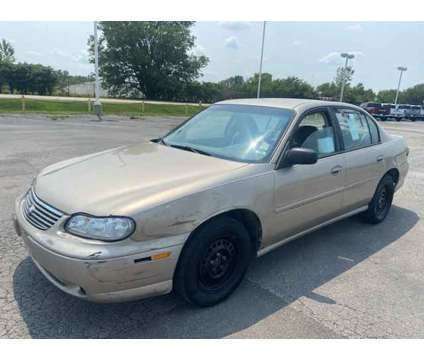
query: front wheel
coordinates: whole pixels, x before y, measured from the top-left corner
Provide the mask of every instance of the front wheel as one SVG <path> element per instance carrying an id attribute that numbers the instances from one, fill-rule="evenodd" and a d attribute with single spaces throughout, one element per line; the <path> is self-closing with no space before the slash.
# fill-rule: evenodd
<path id="1" fill-rule="evenodd" d="M 393 177 L 387 173 L 382 179 L 378 185 L 372 200 L 371 201 L 367 210 L 361 214 L 362 219 L 367 222 L 373 224 L 377 224 L 383 221 L 386 217 L 391 207 L 392 202 L 394 194 L 395 187 L 395 183 Z"/>
<path id="2" fill-rule="evenodd" d="M 254 253 L 253 244 L 245 227 L 238 221 L 229 217 L 219 217 L 208 222 L 199 229 L 190 237 L 181 254 L 174 277 L 174 290 L 187 301 L 198 306 L 209 306 L 217 304 L 226 298 L 238 287 L 244 276 Z"/>

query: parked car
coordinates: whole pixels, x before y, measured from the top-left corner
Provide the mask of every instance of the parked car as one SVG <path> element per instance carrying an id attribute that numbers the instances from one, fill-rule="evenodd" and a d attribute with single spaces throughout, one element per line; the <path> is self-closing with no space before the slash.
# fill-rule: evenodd
<path id="1" fill-rule="evenodd" d="M 387 103 L 382 103 L 382 106 L 380 110 L 378 118 L 382 119 L 384 121 L 389 119 L 393 108 L 394 110 L 396 105 Z"/>
<path id="2" fill-rule="evenodd" d="M 360 105 L 360 107 L 366 110 L 369 114 L 374 115 L 374 116 L 379 114 L 379 110 L 382 108 L 382 104 L 374 102 L 365 102 Z"/>
<path id="3" fill-rule="evenodd" d="M 406 118 L 412 121 L 415 121 L 421 118 L 421 106 L 415 105 L 410 105 L 408 109 L 407 107 L 405 114 Z"/>
<path id="4" fill-rule="evenodd" d="M 36 176 L 30 189 L 17 199 L 15 225 L 37 267 L 50 282 L 67 293 L 83 299 L 102 302 L 124 301 L 168 293 L 173 289 L 189 302 L 201 306 L 213 305 L 225 299 L 238 287 L 254 257 L 262 255 L 298 237 L 341 219 L 357 214 L 371 224 L 381 223 L 389 212 L 394 194 L 402 185 L 408 170 L 408 148 L 404 138 L 386 133 L 369 114 L 359 107 L 342 103 L 295 99 L 246 99 L 219 102 L 194 116 L 162 138 L 75 158 L 47 167 Z"/>
<path id="5" fill-rule="evenodd" d="M 394 104 L 376 103 L 367 102 L 360 105 L 360 106 L 375 118 L 381 120 L 385 120 L 389 117 L 391 109 L 394 108 Z"/>

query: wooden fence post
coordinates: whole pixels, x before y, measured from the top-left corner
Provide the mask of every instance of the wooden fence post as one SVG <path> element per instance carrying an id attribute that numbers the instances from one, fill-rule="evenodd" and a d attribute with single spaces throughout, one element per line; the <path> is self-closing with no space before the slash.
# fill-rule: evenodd
<path id="1" fill-rule="evenodd" d="M 185 115 L 188 116 L 188 106 L 189 105 L 185 104 Z"/>
<path id="2" fill-rule="evenodd" d="M 25 96 L 23 95 L 22 94 L 21 100 L 22 112 L 25 112 L 26 108 L 25 100 Z"/>
<path id="3" fill-rule="evenodd" d="M 88 112 L 91 113 L 91 100 L 92 99 L 88 98 Z"/>
<path id="4" fill-rule="evenodd" d="M 145 104 L 143 99 L 141 106 L 142 111 L 142 115 L 144 115 L 145 109 Z"/>

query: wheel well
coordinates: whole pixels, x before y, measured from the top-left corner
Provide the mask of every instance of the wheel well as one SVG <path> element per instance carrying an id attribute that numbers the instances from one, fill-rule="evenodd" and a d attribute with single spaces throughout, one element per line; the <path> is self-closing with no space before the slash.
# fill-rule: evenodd
<path id="1" fill-rule="evenodd" d="M 254 244 L 256 250 L 258 250 L 260 246 L 262 237 L 262 226 L 260 221 L 257 215 L 253 211 L 245 209 L 236 209 L 221 214 L 218 216 L 228 216 L 233 218 L 241 222 L 245 227 L 248 232 L 250 237 Z"/>
<path id="2" fill-rule="evenodd" d="M 400 174 L 398 170 L 399 169 L 393 168 L 386 172 L 387 173 L 383 176 L 387 175 L 391 175 L 395 183 L 396 185 L 399 179 Z"/>
<path id="3" fill-rule="evenodd" d="M 212 220 L 221 217 L 225 216 L 230 217 L 237 220 L 243 224 L 248 232 L 251 240 L 254 244 L 256 250 L 258 250 L 260 246 L 262 237 L 262 226 L 260 221 L 257 215 L 253 211 L 245 209 L 235 209 L 229 211 L 218 214 L 209 219 L 198 226 L 190 235 L 191 238 L 195 232 L 200 228 L 205 225 Z"/>

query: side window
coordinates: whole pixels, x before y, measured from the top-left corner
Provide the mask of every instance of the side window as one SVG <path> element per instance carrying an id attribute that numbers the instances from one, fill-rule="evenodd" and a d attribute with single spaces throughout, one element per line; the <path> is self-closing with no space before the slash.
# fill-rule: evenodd
<path id="1" fill-rule="evenodd" d="M 317 152 L 319 157 L 323 157 L 331 154 L 336 151 L 335 140 L 335 133 L 333 127 L 329 125 L 325 112 L 317 112 L 305 116 L 301 121 L 296 131 L 293 135 L 291 140 L 290 147 L 302 147 L 311 149 Z"/>
<path id="2" fill-rule="evenodd" d="M 368 146 L 372 144 L 371 140 L 371 136 L 367 121 L 362 115 L 362 114 L 354 110 L 346 109 L 336 109 L 335 112 L 341 131 L 346 151 L 347 150 Z"/>
<path id="3" fill-rule="evenodd" d="M 377 126 L 374 120 L 373 120 L 368 116 L 364 116 L 366 115 L 362 114 L 366 119 L 367 123 L 368 121 L 369 130 L 370 128 L 371 138 L 372 144 L 376 144 L 379 143 L 380 139 L 379 131 Z"/>

